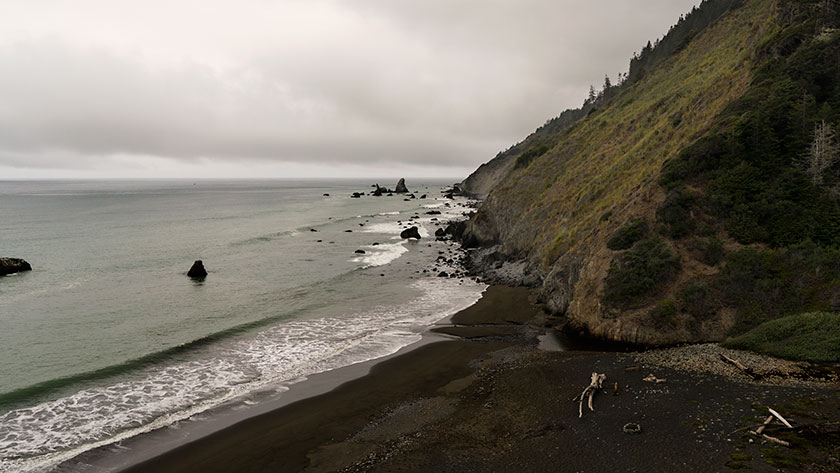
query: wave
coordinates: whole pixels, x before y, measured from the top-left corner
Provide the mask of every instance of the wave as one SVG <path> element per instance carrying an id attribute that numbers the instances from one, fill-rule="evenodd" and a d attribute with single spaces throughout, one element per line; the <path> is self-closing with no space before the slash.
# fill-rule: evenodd
<path id="1" fill-rule="evenodd" d="M 178 422 L 218 405 L 268 387 L 281 391 L 288 388 L 282 383 L 293 383 L 313 374 L 388 355 L 419 339 L 423 330 L 434 322 L 475 302 L 485 286 L 470 284 L 461 286 L 436 278 L 429 278 L 412 285 L 422 293 L 408 304 L 396 306 L 378 306 L 362 312 L 304 320 L 293 320 L 265 328 L 254 335 L 219 346 L 199 356 L 178 360 L 172 355 L 206 344 L 220 336 L 254 324 L 248 324 L 127 363 L 81 376 L 97 376 L 107 372 L 118 372 L 127 366 L 144 365 L 141 376 L 87 388 L 68 396 L 27 408 L 8 412 L 0 417 L 0 471 L 40 470 L 47 464 L 53 466 L 86 450 Z"/>

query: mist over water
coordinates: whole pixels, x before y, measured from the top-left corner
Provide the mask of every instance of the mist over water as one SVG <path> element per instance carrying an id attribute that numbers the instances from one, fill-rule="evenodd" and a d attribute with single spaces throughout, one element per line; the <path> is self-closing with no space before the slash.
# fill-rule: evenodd
<path id="1" fill-rule="evenodd" d="M 0 182 L 0 254 L 25 258 L 34 270 L 0 279 L 0 471 L 32 470 L 97 445 L 168 424 L 257 389 L 282 389 L 307 375 L 387 355 L 416 340 L 429 324 L 476 301 L 484 287 L 478 284 L 435 278 L 423 272 L 448 245 L 425 238 L 419 242 L 400 240 L 398 233 L 412 215 L 424 236 L 435 233 L 435 221 L 423 214 L 430 206 L 444 211 L 441 222 L 466 210 L 455 203 L 445 208 L 439 191 L 447 182 L 409 183 L 411 190 L 430 198 L 405 201 L 401 196 L 348 198 L 353 191 L 368 191 L 370 183 L 297 181 L 157 181 Z M 184 275 L 195 259 L 202 259 L 210 275 L 203 281 L 194 281 Z"/>

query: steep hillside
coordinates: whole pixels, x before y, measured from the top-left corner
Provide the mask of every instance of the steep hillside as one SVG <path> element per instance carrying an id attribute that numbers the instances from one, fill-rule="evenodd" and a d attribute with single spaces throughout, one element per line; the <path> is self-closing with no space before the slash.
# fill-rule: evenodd
<path id="1" fill-rule="evenodd" d="M 722 339 L 728 334 L 744 332 L 764 321 L 797 312 L 840 309 L 840 209 L 837 196 L 837 159 L 817 171 L 807 158 L 821 129 L 826 160 L 838 152 L 832 134 L 839 121 L 837 1 L 752 0 L 735 3 L 719 18 L 690 36 L 657 64 L 638 74 L 600 107 L 593 107 L 584 118 L 557 132 L 522 142 L 470 224 L 466 236 L 486 248 L 475 253 L 475 264 L 492 272 L 501 261 L 519 261 L 524 274 L 539 275 L 542 297 L 554 312 L 565 315 L 569 324 L 594 335 L 628 342 L 657 344 Z"/>

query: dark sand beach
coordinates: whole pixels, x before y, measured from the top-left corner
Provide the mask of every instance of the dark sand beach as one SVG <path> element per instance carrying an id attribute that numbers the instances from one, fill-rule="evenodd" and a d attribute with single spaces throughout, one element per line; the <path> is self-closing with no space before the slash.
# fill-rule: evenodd
<path id="1" fill-rule="evenodd" d="M 761 423 L 771 405 L 796 425 L 840 420 L 840 393 L 837 382 L 783 381 L 774 384 L 753 382 L 725 373 L 678 370 L 656 361 L 670 356 L 667 350 L 657 357 L 590 351 L 544 351 L 537 349 L 536 336 L 542 329 L 529 321 L 543 319 L 524 289 L 491 287 L 477 304 L 452 317 L 451 324 L 436 331 L 465 337 L 428 344 L 374 366 L 370 373 L 325 393 L 241 422 L 129 468 L 130 472 L 331 471 L 417 472 L 586 471 L 725 471 L 744 466 L 756 471 L 778 471 L 779 467 L 803 466 L 809 471 L 834 471 L 840 448 L 837 437 L 794 438 L 792 449 L 772 444 L 738 430 Z M 585 409 L 581 419 L 574 398 L 584 389 L 593 371 L 607 374 L 606 388 L 594 396 L 594 413 Z M 624 433 L 630 423 L 640 426 L 640 433 Z M 650 373 L 664 382 L 643 381 Z"/>

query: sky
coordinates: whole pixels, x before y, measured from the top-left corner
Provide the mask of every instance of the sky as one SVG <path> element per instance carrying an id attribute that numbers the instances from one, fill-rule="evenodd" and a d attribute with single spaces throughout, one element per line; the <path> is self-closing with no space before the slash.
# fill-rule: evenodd
<path id="1" fill-rule="evenodd" d="M 285 0 L 0 0 L 0 179 L 53 178 L 225 178 L 380 177 L 407 176 L 461 178 L 565 109 L 580 107 L 590 88 L 627 70 L 632 54 L 662 35 L 700 0 Z"/>

